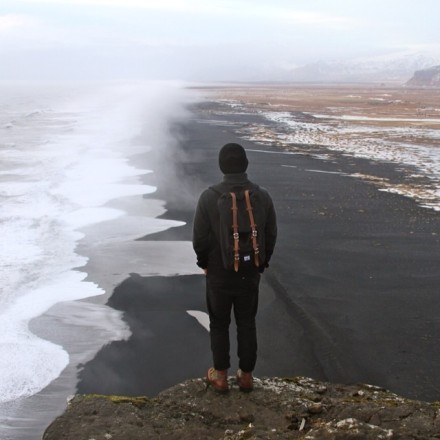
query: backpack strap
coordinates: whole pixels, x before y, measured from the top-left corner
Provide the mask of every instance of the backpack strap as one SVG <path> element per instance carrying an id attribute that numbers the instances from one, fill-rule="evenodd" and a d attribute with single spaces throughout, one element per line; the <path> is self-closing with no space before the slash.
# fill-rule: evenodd
<path id="1" fill-rule="evenodd" d="M 236 193 L 230 192 L 232 203 L 232 208 L 231 206 L 232 214 L 232 225 L 234 245 L 234 268 L 235 272 L 238 272 L 239 264 L 240 260 L 239 253 L 239 243 L 238 220 L 238 211 Z"/>
<path id="2" fill-rule="evenodd" d="M 246 207 L 249 217 L 252 235 L 251 236 L 252 244 L 254 252 L 254 259 L 256 267 L 259 267 L 259 251 L 257 239 L 258 232 L 257 230 L 257 226 L 254 219 L 253 210 L 250 199 L 249 190 L 246 190 L 244 193 L 245 197 Z"/>

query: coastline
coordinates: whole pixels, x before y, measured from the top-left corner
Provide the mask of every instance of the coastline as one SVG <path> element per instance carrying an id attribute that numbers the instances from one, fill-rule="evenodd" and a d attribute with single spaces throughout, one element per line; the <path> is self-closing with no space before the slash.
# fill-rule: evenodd
<path id="1" fill-rule="evenodd" d="M 34 394 L 0 404 L 1 413 L 0 428 L 2 440 L 34 440 L 40 437 L 48 423 L 64 410 L 68 396 L 76 392 L 78 367 L 94 358 L 97 351 L 110 341 L 125 339 L 130 333 L 121 313 L 105 304 L 115 287 L 134 270 L 141 272 L 145 261 L 124 258 L 137 254 L 130 251 L 138 245 L 134 240 L 146 232 L 153 232 L 183 224 L 175 221 L 157 220 L 157 216 L 164 211 L 164 200 L 152 200 L 146 205 L 142 195 L 154 192 L 154 187 L 141 183 L 142 176 L 151 172 L 152 161 L 151 146 L 166 148 L 174 141 L 167 131 L 167 124 L 185 117 L 182 104 L 190 99 L 188 92 L 163 86 L 153 87 L 146 83 L 135 96 L 127 96 L 136 86 L 126 88 L 108 87 L 113 94 L 120 92 L 117 105 L 102 109 L 88 108 L 88 100 L 76 102 L 79 122 L 66 135 L 65 142 L 76 152 L 75 136 L 79 136 L 84 127 L 90 128 L 86 138 L 90 143 L 84 145 L 84 153 L 77 162 L 73 156 L 74 165 L 65 170 L 60 166 L 52 177 L 56 184 L 60 185 L 56 177 L 60 176 L 61 186 L 78 203 L 66 208 L 67 212 L 74 210 L 72 217 L 54 217 L 54 222 L 72 220 L 75 240 L 69 250 L 77 258 L 70 272 L 86 282 L 69 290 L 62 285 L 57 290 L 53 289 L 54 301 L 41 316 L 34 315 L 28 324 L 30 332 L 62 353 L 67 362 L 64 369 L 53 376 L 50 383 Z M 36 350 L 36 361 L 50 369 L 57 359 L 45 359 L 44 354 Z M 23 367 L 31 379 L 40 377 L 30 358 L 29 368 Z M 147 105 L 157 93 L 161 96 L 162 104 L 160 108 L 152 108 Z M 85 286 L 96 286 L 96 296 L 85 297 Z M 67 252 L 61 246 L 58 250 L 56 240 L 52 240 L 61 260 Z M 142 166 L 134 159 L 141 151 L 144 158 Z M 91 209 L 73 210 L 83 203 Z M 106 254 L 108 261 L 101 264 L 99 259 Z M 100 131 L 100 124 L 107 124 L 108 130 Z M 33 303 L 22 310 L 32 310 Z M 106 96 L 107 102 L 114 95 Z M 142 101 L 142 108 L 135 107 Z M 48 137 L 53 133 L 48 128 Z M 75 301 L 68 298 L 83 298 Z M 24 357 L 28 351 L 22 350 Z M 46 264 L 47 271 L 52 267 Z"/>
<path id="2" fill-rule="evenodd" d="M 424 400 L 438 400 L 440 393 L 436 387 L 440 379 L 436 368 L 440 355 L 436 342 L 439 336 L 436 312 L 440 262 L 439 245 L 440 213 L 419 206 L 409 198 L 380 191 L 370 183 L 344 175 L 347 171 L 371 169 L 397 179 L 399 166 L 339 155 L 331 163 L 303 154 L 290 154 L 274 146 L 257 144 L 238 138 L 227 117 L 213 124 L 205 110 L 210 103 L 197 105 L 194 119 L 179 129 L 180 144 L 173 171 L 177 178 L 167 184 L 165 178 L 154 196 L 166 200 L 166 212 L 160 218 L 185 221 L 186 225 L 147 236 L 138 242 L 148 247 L 154 242 L 190 242 L 190 224 L 198 195 L 207 186 L 221 179 L 217 166 L 217 149 L 226 142 L 240 141 L 249 152 L 249 177 L 271 191 L 277 209 L 280 232 L 280 239 L 270 268 L 262 277 L 258 322 L 259 352 L 256 374 L 262 376 L 288 376 L 299 375 L 342 383 L 364 382 L 382 386 L 404 396 Z M 130 339 L 108 344 L 80 371 L 78 393 L 136 394 L 155 395 L 158 391 L 189 377 L 202 377 L 210 363 L 208 333 L 186 310 L 204 310 L 204 275 L 196 275 L 195 257 L 186 254 L 195 268 L 195 275 L 156 277 L 133 274 L 119 285 L 109 300 L 109 305 L 123 312 L 132 332 Z M 243 115 L 243 119 L 259 117 Z"/>
<path id="3" fill-rule="evenodd" d="M 208 332 L 190 311 L 204 312 L 204 278 L 196 265 L 190 242 L 192 217 L 198 196 L 203 189 L 221 179 L 217 164 L 218 148 L 226 142 L 240 142 L 247 149 L 250 163 L 249 177 L 271 191 L 278 213 L 280 238 L 270 269 L 262 277 L 258 319 L 259 355 L 256 372 L 258 376 L 306 376 L 321 380 L 344 383 L 362 382 L 382 386 L 404 396 L 424 400 L 438 400 L 437 384 L 440 379 L 436 369 L 440 354 L 435 345 L 439 335 L 436 312 L 440 262 L 439 247 L 440 215 L 403 196 L 381 192 L 370 182 L 349 177 L 353 171 L 382 176 L 398 181 L 401 171 L 398 165 L 333 154 L 331 162 L 312 155 L 289 152 L 271 144 L 261 145 L 237 135 L 229 114 L 212 120 L 209 101 L 192 106 L 192 120 L 176 125 L 173 134 L 176 139 L 164 158 L 156 157 L 156 169 L 151 164 L 151 152 L 135 155 L 130 159 L 138 168 L 159 170 L 142 176 L 143 184 L 157 186 L 157 191 L 142 198 L 132 197 L 111 201 L 112 207 L 122 209 L 136 217 L 154 216 L 154 223 L 121 223 L 121 227 L 146 231 L 145 235 L 122 246 L 117 243 L 99 250 L 80 249 L 89 259 L 88 265 L 78 270 L 89 273 L 88 279 L 106 287 L 107 294 L 61 305 L 32 322 L 32 330 L 37 333 L 56 326 L 63 346 L 76 331 L 71 316 L 77 306 L 79 314 L 99 319 L 100 310 L 105 307 L 107 318 L 113 315 L 120 332 L 121 315 L 128 333 L 112 339 L 112 319 L 104 327 L 81 325 L 81 342 L 73 341 L 66 347 L 73 360 L 62 375 L 41 392 L 12 408 L 35 417 L 30 428 L 29 418 L 14 419 L 15 432 L 23 432 L 21 439 L 35 439 L 36 431 L 45 427 L 66 405 L 65 395 L 79 392 L 154 396 L 160 391 L 188 378 L 202 377 L 211 363 Z M 259 115 L 238 115 L 241 123 L 260 123 Z M 105 235 L 105 228 L 98 224 L 87 233 Z M 235 335 L 231 330 L 231 351 L 234 369 Z M 112 341 L 103 347 L 98 341 L 93 349 L 93 341 L 102 330 L 97 339 Z"/>

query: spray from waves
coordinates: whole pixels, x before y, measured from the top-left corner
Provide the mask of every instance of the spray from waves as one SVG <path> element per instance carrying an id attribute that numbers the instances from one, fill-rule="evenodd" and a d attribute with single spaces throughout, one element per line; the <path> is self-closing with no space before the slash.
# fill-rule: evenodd
<path id="1" fill-rule="evenodd" d="M 87 264 L 87 258 L 75 252 L 79 240 L 93 242 L 93 237 L 87 237 L 83 228 L 125 216 L 124 210 L 106 206 L 112 199 L 139 196 L 156 191 L 154 187 L 142 184 L 140 177 L 152 170 L 134 168 L 127 159 L 134 154 L 158 148 L 170 114 L 175 112 L 182 97 L 176 87 L 162 84 L 116 84 L 101 86 L 58 86 L 42 88 L 29 85 L 23 88 L 5 87 L 0 104 L 1 155 L 0 174 L 0 234 L 4 237 L 0 253 L 0 325 L 2 329 L 0 340 L 0 402 L 7 402 L 35 394 L 59 376 L 69 361 L 69 355 L 63 347 L 37 337 L 29 331 L 29 321 L 42 314 L 58 302 L 71 301 L 106 293 L 101 287 L 85 279 L 88 274 L 75 270 Z M 145 128 L 146 121 L 151 121 L 148 145 L 133 141 L 134 136 Z M 114 339 L 121 338 L 128 334 L 121 320 L 118 328 L 114 328 Z M 159 227 L 165 229 L 173 225 L 166 222 Z"/>

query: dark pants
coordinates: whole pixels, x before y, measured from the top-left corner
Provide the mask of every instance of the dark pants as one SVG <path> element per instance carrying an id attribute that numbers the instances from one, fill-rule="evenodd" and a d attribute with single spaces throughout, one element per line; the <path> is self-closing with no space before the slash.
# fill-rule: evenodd
<path id="1" fill-rule="evenodd" d="M 257 341 L 255 320 L 258 307 L 258 296 L 260 275 L 257 269 L 250 269 L 243 273 L 209 268 L 207 278 L 207 304 L 210 321 L 210 327 L 211 349 L 213 354 L 214 368 L 218 370 L 224 370 L 230 368 L 230 354 L 229 327 L 231 319 L 231 312 L 233 307 L 237 328 L 237 336 L 239 368 L 246 372 L 252 372 L 255 366 L 257 355 Z"/>

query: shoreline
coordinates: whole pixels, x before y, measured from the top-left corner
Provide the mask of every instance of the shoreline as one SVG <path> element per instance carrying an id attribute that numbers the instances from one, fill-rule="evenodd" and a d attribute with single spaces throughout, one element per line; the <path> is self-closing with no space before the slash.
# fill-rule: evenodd
<path id="1" fill-rule="evenodd" d="M 249 151 L 249 177 L 268 189 L 273 196 L 279 218 L 280 238 L 271 267 L 262 277 L 260 310 L 258 315 L 259 351 L 256 374 L 261 376 L 300 375 L 341 383 L 364 382 L 382 386 L 404 396 L 425 400 L 439 400 L 436 384 L 440 378 L 435 368 L 440 358 L 435 342 L 440 335 L 436 325 L 436 293 L 440 284 L 440 262 L 439 247 L 440 215 L 403 196 L 381 192 L 371 183 L 340 175 L 349 170 L 374 167 L 386 175 L 399 174 L 398 166 L 339 155 L 330 163 L 307 155 L 287 154 L 271 145 L 258 145 L 237 136 L 226 118 L 214 126 L 209 123 L 208 103 L 197 106 L 193 119 L 181 128 L 177 170 L 178 185 L 160 185 L 156 196 L 167 200 L 167 211 L 161 218 L 187 221 L 187 225 L 143 237 L 139 242 L 190 241 L 190 223 L 198 196 L 205 187 L 222 179 L 216 165 L 218 148 L 226 142 L 240 142 Z M 204 310 L 204 288 L 202 275 L 167 277 L 144 277 L 132 273 L 114 292 L 108 303 L 124 312 L 126 320 L 136 328 L 129 340 L 109 344 L 81 371 L 78 391 L 82 393 L 96 392 L 152 395 L 184 377 L 202 377 L 210 364 L 209 338 L 205 330 L 186 310 Z M 190 347 L 188 359 L 176 347 Z M 261 150 L 280 153 L 270 155 Z M 109 376 L 113 385 L 107 386 Z M 236 351 L 232 343 L 231 355 Z"/>
<path id="2" fill-rule="evenodd" d="M 99 349 L 109 342 L 126 338 L 129 331 L 119 312 L 105 305 L 114 288 L 127 277 L 131 271 L 141 269 L 133 259 L 127 263 L 125 256 L 139 244 L 133 240 L 145 233 L 180 225 L 180 222 L 157 220 L 157 216 L 162 212 L 165 201 L 154 200 L 146 205 L 142 194 L 149 194 L 153 188 L 146 185 L 139 185 L 141 177 L 149 173 L 151 144 L 167 147 L 166 142 L 174 142 L 166 132 L 165 123 L 182 119 L 184 115 L 183 106 L 184 96 L 170 89 L 161 94 L 164 104 L 159 111 L 146 108 L 142 120 L 142 131 L 138 133 L 134 120 L 139 114 L 131 114 L 133 127 L 122 121 L 118 121 L 113 128 L 115 135 L 122 137 L 115 151 L 114 162 L 104 162 L 101 170 L 97 162 L 84 159 L 84 171 L 90 171 L 96 167 L 97 176 L 106 174 L 109 179 L 114 178 L 115 182 L 98 182 L 97 189 L 90 187 L 90 194 L 100 196 L 95 200 L 86 200 L 86 204 L 95 203 L 112 214 L 94 218 L 98 223 L 83 221 L 78 217 L 77 239 L 72 251 L 84 265 L 72 266 L 72 272 L 78 274 L 86 283 L 100 285 L 95 295 L 75 301 L 62 301 L 64 292 L 59 290 L 58 302 L 41 315 L 29 320 L 29 330 L 38 337 L 56 346 L 70 357 L 68 364 L 58 376 L 36 394 L 1 404 L 1 437 L 5 440 L 33 440 L 40 438 L 47 424 L 63 411 L 68 397 L 76 392 L 78 367 L 94 358 Z M 150 133 L 149 128 L 156 123 L 164 124 L 163 128 Z M 104 253 L 113 266 L 98 261 Z M 141 165 L 134 159 L 140 152 L 145 159 Z M 135 103 L 130 98 L 130 105 L 124 109 L 124 117 Z M 109 151 L 117 144 L 107 139 Z M 149 96 L 138 95 L 137 100 L 148 100 Z M 97 124 L 107 115 L 101 112 Z M 125 163 L 118 169 L 118 157 Z M 121 98 L 117 105 L 123 107 L 125 101 Z M 109 193 L 105 193 L 107 183 L 111 187 Z M 83 196 L 87 199 L 89 193 L 86 189 Z M 85 221 L 90 212 L 84 212 Z M 76 292 L 82 293 L 81 284 Z M 103 154 L 95 156 L 109 159 Z M 71 187 L 78 189 L 79 183 Z"/>

